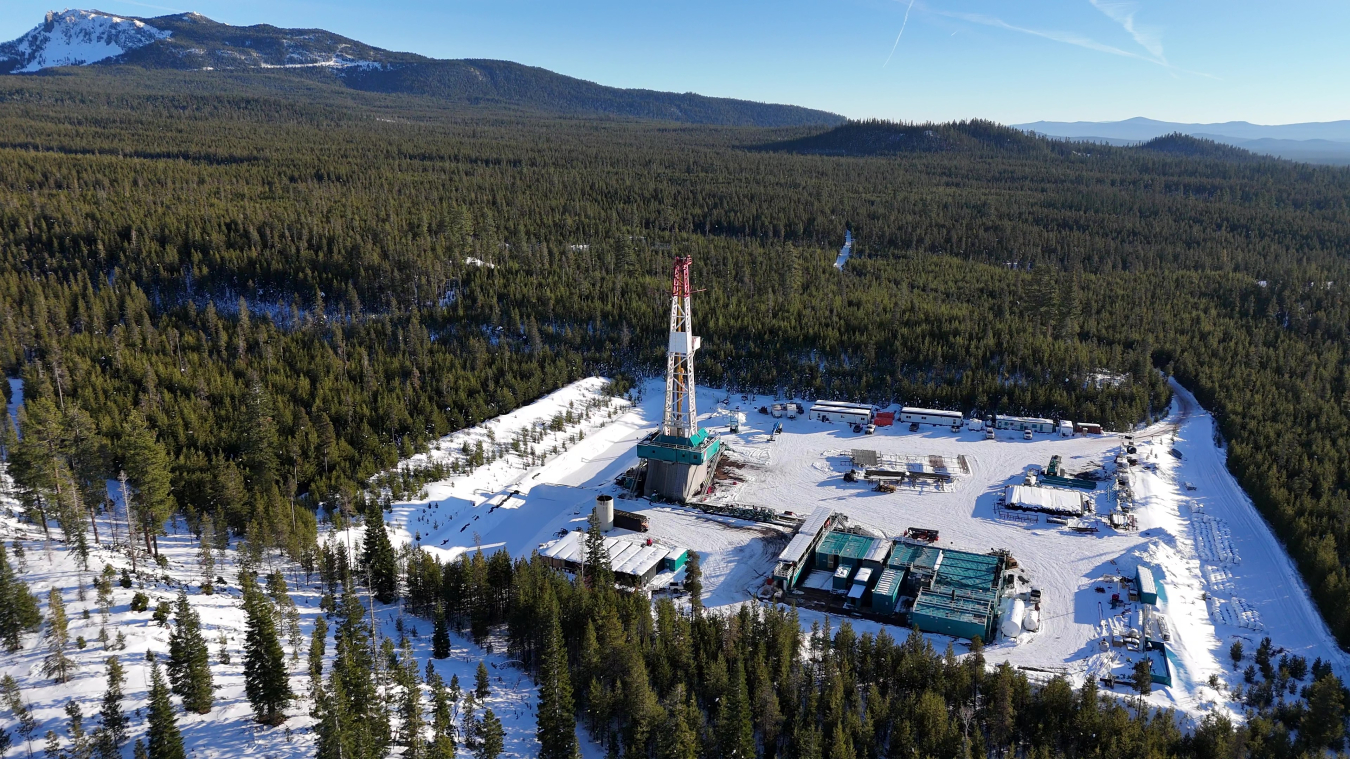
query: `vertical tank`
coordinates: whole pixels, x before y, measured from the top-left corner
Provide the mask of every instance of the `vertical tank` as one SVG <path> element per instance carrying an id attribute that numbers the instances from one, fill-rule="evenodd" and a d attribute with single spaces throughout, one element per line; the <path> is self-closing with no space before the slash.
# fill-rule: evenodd
<path id="1" fill-rule="evenodd" d="M 601 530 L 605 532 L 611 531 L 614 527 L 614 513 L 613 498 L 608 495 L 599 495 L 596 500 L 595 513 Z"/>

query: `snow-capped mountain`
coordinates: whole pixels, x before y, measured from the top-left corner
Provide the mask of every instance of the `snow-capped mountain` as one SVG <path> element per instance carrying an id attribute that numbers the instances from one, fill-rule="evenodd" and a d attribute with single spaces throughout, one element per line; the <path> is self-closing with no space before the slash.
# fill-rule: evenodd
<path id="1" fill-rule="evenodd" d="M 171 32 L 154 27 L 138 19 L 121 17 L 92 10 L 66 10 L 59 13 L 49 10 L 44 22 L 17 39 L 0 45 L 0 72 L 29 73 L 52 67 L 90 64 L 118 56 L 170 36 Z"/>

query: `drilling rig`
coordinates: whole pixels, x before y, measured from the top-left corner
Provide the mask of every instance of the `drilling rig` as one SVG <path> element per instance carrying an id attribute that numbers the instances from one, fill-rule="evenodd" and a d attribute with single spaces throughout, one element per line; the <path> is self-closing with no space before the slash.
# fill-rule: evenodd
<path id="1" fill-rule="evenodd" d="M 690 273 L 691 259 L 686 255 L 675 259 L 673 275 L 664 410 L 661 428 L 639 444 L 637 452 L 645 470 L 645 477 L 641 478 L 643 495 L 684 502 L 700 494 L 709 482 L 722 448 L 720 438 L 698 426 L 695 395 L 694 356 L 701 342 L 692 329 Z"/>

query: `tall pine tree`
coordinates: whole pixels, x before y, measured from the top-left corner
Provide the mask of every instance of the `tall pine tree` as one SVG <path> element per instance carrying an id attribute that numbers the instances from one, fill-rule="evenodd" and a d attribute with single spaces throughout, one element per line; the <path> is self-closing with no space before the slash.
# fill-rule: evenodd
<path id="1" fill-rule="evenodd" d="M 246 694 L 254 710 L 256 719 L 261 723 L 274 726 L 286 721 L 285 707 L 293 695 L 290 687 L 284 652 L 278 639 L 272 605 L 258 587 L 252 576 L 245 573 L 242 577 L 246 623 L 244 650 L 244 673 Z"/>
<path id="2" fill-rule="evenodd" d="M 574 759 L 578 752 L 575 725 L 574 703 L 565 643 L 562 633 L 556 601 L 550 600 L 547 612 L 546 629 L 539 676 L 539 704 L 537 712 L 537 737 L 540 743 L 539 759 Z"/>
<path id="3" fill-rule="evenodd" d="M 127 739 L 128 720 L 122 708 L 123 693 L 122 689 L 125 679 L 124 669 L 116 655 L 107 658 L 107 686 L 101 701 L 99 714 L 100 718 L 99 736 L 96 745 L 99 754 L 102 759 L 111 759 L 119 755 L 121 747 Z"/>
<path id="4" fill-rule="evenodd" d="M 0 643 L 6 651 L 12 653 L 18 651 L 21 646 L 21 637 L 24 632 L 38 628 L 41 623 L 38 598 L 32 594 L 26 583 L 15 574 L 9 562 L 3 542 L 0 542 Z"/>
<path id="5" fill-rule="evenodd" d="M 201 632 L 200 618 L 189 602 L 185 591 L 180 590 L 175 606 L 175 628 L 170 637 L 169 646 L 168 676 L 174 693 L 180 697 L 186 710 L 202 714 L 209 712 L 214 701 L 213 684 L 208 646 Z"/>
<path id="6" fill-rule="evenodd" d="M 68 621 L 60 591 L 56 588 L 51 588 L 48 597 L 48 616 L 45 636 L 49 654 L 43 659 L 42 670 L 44 675 L 52 677 L 58 683 L 66 683 L 77 665 L 67 654 L 69 643 Z"/>
<path id="7" fill-rule="evenodd" d="M 162 675 L 158 661 L 152 661 L 151 666 L 151 687 L 149 697 L 148 724 L 148 759 L 187 759 L 182 738 L 178 728 L 169 690 Z"/>
<path id="8" fill-rule="evenodd" d="M 364 546 L 363 561 L 369 574 L 370 590 L 381 603 L 391 603 L 397 600 L 397 584 L 398 576 L 397 559 L 384 525 L 383 513 L 377 501 L 372 500 L 367 513 Z"/>

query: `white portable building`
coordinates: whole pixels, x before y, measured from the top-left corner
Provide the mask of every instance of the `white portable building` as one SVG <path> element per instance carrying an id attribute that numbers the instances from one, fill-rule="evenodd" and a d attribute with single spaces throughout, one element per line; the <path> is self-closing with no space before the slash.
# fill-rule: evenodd
<path id="1" fill-rule="evenodd" d="M 866 424 L 872 421 L 874 414 L 874 408 L 870 405 L 836 401 L 818 401 L 810 408 L 809 419 L 831 422 L 840 421 L 857 424 Z"/>
<path id="2" fill-rule="evenodd" d="M 901 413 L 901 423 L 915 423 L 949 427 L 962 425 L 965 421 L 962 412 L 930 409 L 915 407 L 903 407 Z"/>

